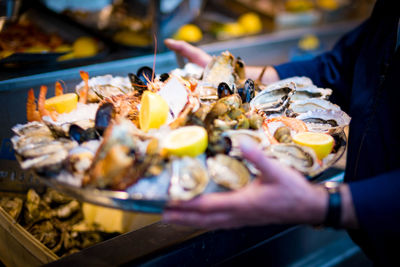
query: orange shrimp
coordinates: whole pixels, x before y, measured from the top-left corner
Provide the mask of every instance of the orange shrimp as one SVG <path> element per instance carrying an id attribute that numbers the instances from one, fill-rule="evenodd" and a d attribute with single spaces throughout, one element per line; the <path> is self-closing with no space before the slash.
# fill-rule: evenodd
<path id="1" fill-rule="evenodd" d="M 303 121 L 300 120 L 295 118 L 285 117 L 281 116 L 283 117 L 276 117 L 268 119 L 267 119 L 266 123 L 277 122 L 281 122 L 283 123 L 290 128 L 297 132 L 304 132 L 308 131 L 308 129 L 306 125 Z"/>
<path id="2" fill-rule="evenodd" d="M 56 81 L 55 86 L 55 96 L 58 96 L 63 95 L 63 88 L 60 82 L 58 81 Z"/>
<path id="3" fill-rule="evenodd" d="M 26 112 L 28 122 L 36 121 L 40 121 L 40 115 L 38 111 L 37 112 L 37 107 L 35 102 L 35 98 L 33 89 L 31 89 L 28 91 L 28 95 L 26 107 L 27 111 Z"/>
<path id="4" fill-rule="evenodd" d="M 86 104 L 87 100 L 88 90 L 89 92 L 89 86 L 88 82 L 89 80 L 89 76 L 88 72 L 82 71 L 80 71 L 80 75 L 85 84 L 84 89 L 81 90 L 79 94 L 79 103 L 83 103 Z"/>
<path id="5" fill-rule="evenodd" d="M 54 121 L 56 120 L 58 115 L 56 111 L 49 111 L 45 109 L 45 103 L 47 91 L 47 86 L 43 85 L 42 85 L 40 89 L 40 91 L 38 101 L 38 108 L 40 116 L 41 117 L 46 116 L 50 116 Z"/>
<path id="6" fill-rule="evenodd" d="M 278 144 L 279 142 L 274 138 L 269 129 L 267 122 L 265 122 L 263 123 L 263 127 L 264 133 L 266 134 L 268 141 L 269 139 L 270 144 Z"/>

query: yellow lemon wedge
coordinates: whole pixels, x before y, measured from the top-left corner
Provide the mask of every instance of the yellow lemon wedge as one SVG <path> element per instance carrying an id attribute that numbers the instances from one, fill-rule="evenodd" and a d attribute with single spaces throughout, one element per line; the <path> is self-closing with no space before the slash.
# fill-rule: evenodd
<path id="1" fill-rule="evenodd" d="M 164 148 L 168 154 L 172 155 L 181 156 L 188 156 L 195 157 L 201 154 L 206 150 L 208 143 L 208 136 L 206 131 L 203 127 L 197 126 L 186 126 L 173 131 L 167 136 L 164 144 Z"/>
<path id="2" fill-rule="evenodd" d="M 187 24 L 182 26 L 178 29 L 178 31 L 174 34 L 173 38 L 179 40 L 183 40 L 189 42 L 196 42 L 200 41 L 203 37 L 203 35 L 201 29 L 197 26 L 193 24 Z"/>
<path id="3" fill-rule="evenodd" d="M 70 112 L 76 108 L 78 102 L 78 98 L 77 94 L 73 93 L 69 93 L 53 97 L 45 100 L 45 109 L 49 110 L 50 111 L 54 111 L 54 110 L 58 113 L 66 113 Z"/>
<path id="4" fill-rule="evenodd" d="M 293 141 L 298 144 L 304 146 L 306 146 L 312 148 L 315 152 L 317 156 L 317 158 L 321 160 L 329 154 L 330 154 L 332 150 L 334 145 L 334 141 L 333 137 L 329 135 L 324 133 L 306 132 L 301 132 L 293 136 Z"/>
<path id="5" fill-rule="evenodd" d="M 255 13 L 251 12 L 247 12 L 247 13 L 241 15 L 238 19 L 238 23 L 244 28 L 246 33 L 250 34 L 254 34 L 260 32 L 262 29 L 262 23 L 260 17 Z"/>
<path id="6" fill-rule="evenodd" d="M 159 95 L 155 93 L 149 91 L 145 91 L 142 96 L 139 117 L 140 128 L 146 132 L 150 129 L 157 129 L 161 126 L 166 123 L 168 116 L 169 110 L 168 103 Z"/>

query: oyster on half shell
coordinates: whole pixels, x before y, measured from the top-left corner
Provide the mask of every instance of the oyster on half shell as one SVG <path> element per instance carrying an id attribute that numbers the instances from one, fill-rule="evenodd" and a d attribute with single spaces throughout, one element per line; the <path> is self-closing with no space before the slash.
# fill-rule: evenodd
<path id="1" fill-rule="evenodd" d="M 254 109 L 262 111 L 267 115 L 279 113 L 278 114 L 284 113 L 289 105 L 290 99 L 295 91 L 296 91 L 296 87 L 294 83 L 277 83 L 273 86 L 269 86 L 264 90 L 257 94 L 257 96 L 251 100 L 250 105 Z"/>
<path id="2" fill-rule="evenodd" d="M 319 167 L 315 153 L 311 148 L 301 146 L 294 144 L 275 144 L 270 146 L 265 150 L 265 154 L 276 158 L 285 165 L 290 166 L 294 168 L 304 174 L 308 175 L 312 175 Z"/>
<path id="3" fill-rule="evenodd" d="M 209 177 L 207 171 L 203 162 L 196 158 L 186 157 L 181 158 L 183 159 L 176 159 L 172 161 L 171 173 L 172 172 L 169 190 L 169 195 L 172 200 L 187 200 L 191 199 L 200 194 L 204 191 L 209 181 Z"/>
<path id="4" fill-rule="evenodd" d="M 299 114 L 314 110 L 334 110 L 339 111 L 341 110 L 339 106 L 328 101 L 323 99 L 315 98 L 308 98 L 310 99 L 297 100 L 290 104 L 287 112 L 290 113 L 287 115 L 296 116 Z"/>
<path id="5" fill-rule="evenodd" d="M 344 112 L 340 110 L 314 110 L 303 113 L 295 118 L 302 120 L 306 123 L 307 127 L 310 131 L 319 132 L 327 132 L 333 129 L 342 128 L 349 125 L 351 118 Z"/>
<path id="6" fill-rule="evenodd" d="M 249 171 L 244 164 L 240 161 L 232 157 L 222 154 L 218 154 L 214 157 L 207 159 L 207 164 L 210 175 L 214 182 L 227 188 L 234 190 L 239 189 L 249 183 L 251 176 Z"/>

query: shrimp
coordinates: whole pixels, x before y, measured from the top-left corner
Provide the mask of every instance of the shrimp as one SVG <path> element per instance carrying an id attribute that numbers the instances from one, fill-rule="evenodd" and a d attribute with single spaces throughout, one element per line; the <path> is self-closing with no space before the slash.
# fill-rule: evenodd
<path id="1" fill-rule="evenodd" d="M 40 89 L 40 91 L 38 101 L 38 108 L 40 116 L 41 117 L 46 116 L 50 116 L 54 121 L 56 120 L 58 115 L 56 111 L 55 110 L 51 111 L 46 110 L 45 107 L 45 103 L 47 91 L 47 86 L 43 85 L 42 85 Z"/>
<path id="2" fill-rule="evenodd" d="M 300 120 L 295 118 L 285 117 L 281 116 L 283 117 L 276 117 L 268 119 L 267 119 L 266 123 L 277 122 L 281 122 L 283 123 L 290 128 L 297 132 L 304 132 L 308 131 L 308 129 L 306 125 L 303 121 Z"/>
<path id="3" fill-rule="evenodd" d="M 270 144 L 277 144 L 279 143 L 273 136 L 270 131 L 267 123 L 265 122 L 263 124 L 263 128 L 265 134 L 266 134 L 268 141 L 269 139 Z"/>
<path id="4" fill-rule="evenodd" d="M 58 96 L 63 95 L 63 88 L 60 82 L 58 81 L 56 81 L 55 86 L 55 96 Z"/>
<path id="5" fill-rule="evenodd" d="M 26 107 L 27 111 L 26 112 L 28 122 L 35 121 L 40 121 L 41 119 L 39 112 L 37 111 L 37 107 L 35 102 L 35 98 L 33 89 L 32 88 L 28 91 L 28 95 Z"/>
<path id="6" fill-rule="evenodd" d="M 79 96 L 79 103 L 83 103 L 86 104 L 87 100 L 88 90 L 89 92 L 89 86 L 88 82 L 89 80 L 89 76 L 88 72 L 82 71 L 80 71 L 80 75 L 85 84 L 84 89 L 80 91 Z"/>

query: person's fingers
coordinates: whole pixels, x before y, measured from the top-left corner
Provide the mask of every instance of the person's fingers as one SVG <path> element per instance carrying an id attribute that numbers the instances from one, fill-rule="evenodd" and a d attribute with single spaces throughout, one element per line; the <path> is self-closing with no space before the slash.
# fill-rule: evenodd
<path id="1" fill-rule="evenodd" d="M 223 212 L 211 213 L 204 214 L 200 212 L 175 210 L 167 210 L 163 213 L 163 217 L 162 219 L 164 222 L 195 227 L 201 228 L 214 229 L 229 228 L 236 227 L 235 222 L 232 217 L 231 214 Z"/>
<path id="2" fill-rule="evenodd" d="M 203 67 L 204 67 L 211 61 L 212 57 L 201 49 L 191 45 L 189 43 L 182 41 L 170 39 L 165 39 L 164 42 L 167 47 L 171 50 L 172 50 L 186 58 L 191 62 Z"/>
<path id="3" fill-rule="evenodd" d="M 193 199 L 188 201 L 174 202 L 168 204 L 168 207 L 181 210 L 204 212 L 232 211 L 237 208 L 239 204 L 235 196 L 237 192 L 226 192 L 222 193 L 211 193 L 204 195 L 199 196 Z"/>
<path id="4" fill-rule="evenodd" d="M 282 175 L 281 168 L 282 167 L 277 161 L 270 158 L 266 157 L 262 150 L 258 148 L 258 144 L 249 138 L 241 138 L 240 143 L 240 147 L 243 157 L 250 162 L 255 165 L 256 168 L 261 172 L 260 176 L 262 180 L 267 181 L 278 181 Z"/>

